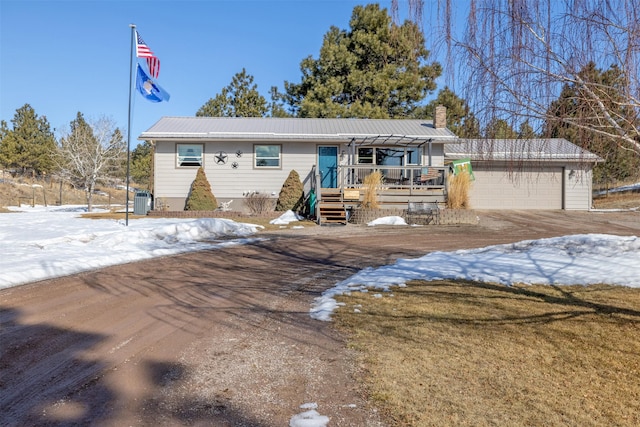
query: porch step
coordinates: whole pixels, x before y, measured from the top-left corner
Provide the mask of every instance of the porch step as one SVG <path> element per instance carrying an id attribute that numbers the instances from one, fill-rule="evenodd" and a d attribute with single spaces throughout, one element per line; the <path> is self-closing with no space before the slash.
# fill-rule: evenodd
<path id="1" fill-rule="evenodd" d="M 342 198 L 342 194 L 340 189 L 322 189 L 321 192 L 322 198 L 319 204 L 319 216 L 320 214 L 319 223 L 320 225 L 327 224 L 347 224 L 346 212 Z"/>
<path id="2" fill-rule="evenodd" d="M 320 214 L 320 225 L 330 223 L 338 223 L 347 224 L 346 211 L 342 203 L 327 203 L 323 202 L 319 204 Z"/>

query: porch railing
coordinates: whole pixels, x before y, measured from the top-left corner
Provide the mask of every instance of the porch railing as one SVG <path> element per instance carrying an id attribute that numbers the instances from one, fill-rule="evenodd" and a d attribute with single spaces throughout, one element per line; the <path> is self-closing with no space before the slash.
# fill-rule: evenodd
<path id="1" fill-rule="evenodd" d="M 444 166 L 406 166 L 362 165 L 343 165 L 338 167 L 338 182 L 340 187 L 345 188 L 362 188 L 365 177 L 376 171 L 381 172 L 383 186 L 388 189 L 397 189 L 410 190 L 410 192 L 428 189 L 446 189 L 448 171 L 448 167 Z"/>

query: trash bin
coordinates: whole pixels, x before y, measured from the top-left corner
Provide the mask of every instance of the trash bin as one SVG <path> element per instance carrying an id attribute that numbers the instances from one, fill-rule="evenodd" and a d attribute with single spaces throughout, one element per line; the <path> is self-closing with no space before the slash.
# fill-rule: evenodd
<path id="1" fill-rule="evenodd" d="M 134 197 L 134 209 L 133 211 L 134 215 L 146 215 L 148 211 L 152 209 L 152 197 L 150 193 L 146 191 L 142 191 L 136 193 Z"/>

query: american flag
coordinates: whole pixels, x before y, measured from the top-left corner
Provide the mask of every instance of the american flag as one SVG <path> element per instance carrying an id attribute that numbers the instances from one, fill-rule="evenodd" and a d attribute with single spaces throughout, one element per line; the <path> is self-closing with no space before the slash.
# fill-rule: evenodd
<path id="1" fill-rule="evenodd" d="M 151 56 L 146 58 L 149 71 L 152 77 L 157 79 L 159 75 L 160 67 L 160 62 L 158 58 L 154 56 Z"/>
<path id="2" fill-rule="evenodd" d="M 136 56 L 140 58 L 146 58 L 147 63 L 150 75 L 154 78 L 158 78 L 160 69 L 160 63 L 159 59 L 155 56 L 151 50 L 144 41 L 138 32 L 136 30 L 136 36 L 137 40 L 136 47 Z"/>
<path id="3" fill-rule="evenodd" d="M 137 42 L 136 47 L 136 56 L 139 57 L 153 57 L 154 55 L 150 48 L 148 47 L 138 32 L 136 31 Z"/>

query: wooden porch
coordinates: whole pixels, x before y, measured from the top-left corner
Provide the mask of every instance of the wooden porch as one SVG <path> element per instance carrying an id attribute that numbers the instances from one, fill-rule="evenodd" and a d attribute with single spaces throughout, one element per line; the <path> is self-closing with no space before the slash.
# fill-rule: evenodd
<path id="1" fill-rule="evenodd" d="M 393 166 L 349 165 L 347 166 L 338 166 L 338 186 L 334 188 L 315 187 L 316 205 L 316 217 L 319 225 L 338 224 L 344 224 L 348 222 L 349 212 L 361 208 L 365 193 L 364 178 L 375 171 L 379 171 L 383 177 L 382 185 L 376 189 L 377 201 L 381 209 L 397 209 L 406 210 L 409 202 L 424 202 L 442 204 L 446 204 L 448 167 L 422 166 Z M 319 175 L 315 181 L 321 182 Z"/>

